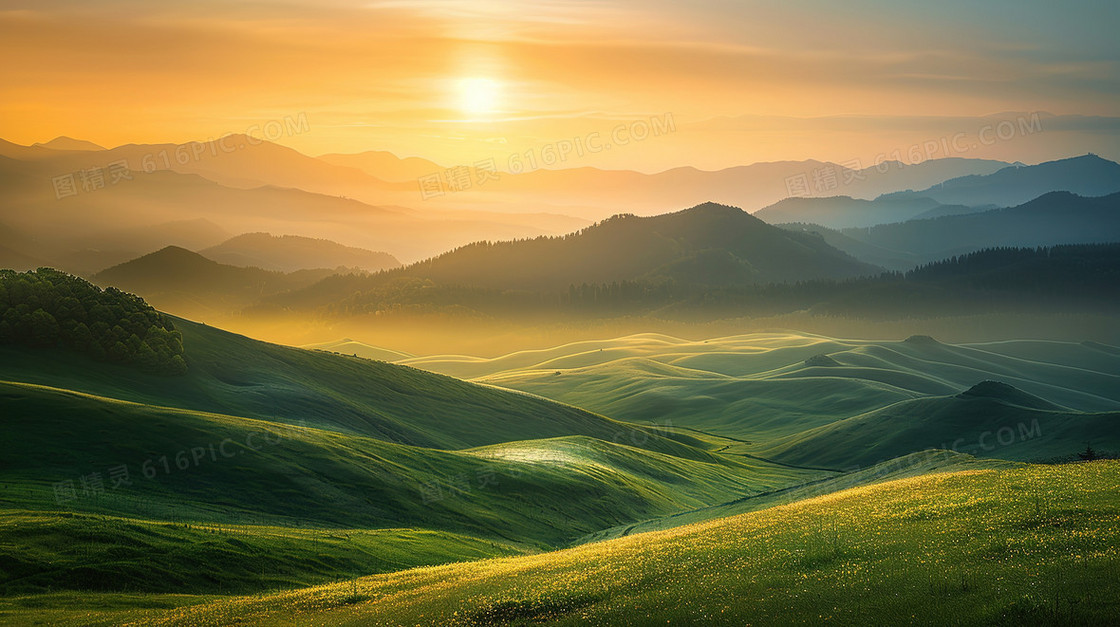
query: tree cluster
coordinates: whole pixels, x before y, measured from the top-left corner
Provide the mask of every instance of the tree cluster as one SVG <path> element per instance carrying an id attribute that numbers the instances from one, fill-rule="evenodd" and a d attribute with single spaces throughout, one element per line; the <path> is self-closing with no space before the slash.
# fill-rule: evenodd
<path id="1" fill-rule="evenodd" d="M 0 344 L 40 347 L 60 347 L 89 355 L 96 360 L 131 365 L 154 373 L 174 375 L 187 371 L 181 334 L 168 318 L 136 296 L 111 287 L 104 290 L 80 278 L 49 268 L 41 269 L 20 273 L 10 270 L 0 270 Z"/>

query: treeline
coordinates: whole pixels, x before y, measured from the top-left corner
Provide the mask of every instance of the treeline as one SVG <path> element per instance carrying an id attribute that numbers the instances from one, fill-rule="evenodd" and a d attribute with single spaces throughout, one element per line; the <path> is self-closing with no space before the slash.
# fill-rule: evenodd
<path id="1" fill-rule="evenodd" d="M 155 373 L 177 375 L 187 371 L 181 335 L 169 319 L 147 304 L 143 299 L 111 287 L 104 290 L 84 280 L 50 268 L 20 273 L 10 270 L 0 270 L 0 344 L 40 347 L 61 347 L 89 355 L 95 360 L 132 365 Z"/>
<path id="2" fill-rule="evenodd" d="M 815 314 L 867 318 L 922 317 L 997 312 L 1081 312 L 1118 313 L 1120 303 L 1120 243 L 1029 248 L 1001 248 L 985 250 L 918 267 L 906 273 L 890 272 L 863 279 L 809 281 L 721 287 L 669 280 L 637 280 L 571 285 L 565 290 L 508 290 L 440 282 L 433 279 L 402 277 L 371 287 L 367 284 L 327 306 L 323 312 L 331 316 L 420 313 L 486 316 L 498 318 L 536 316 L 614 317 L 652 315 L 669 319 L 692 320 L 772 316 L 802 311 Z"/>

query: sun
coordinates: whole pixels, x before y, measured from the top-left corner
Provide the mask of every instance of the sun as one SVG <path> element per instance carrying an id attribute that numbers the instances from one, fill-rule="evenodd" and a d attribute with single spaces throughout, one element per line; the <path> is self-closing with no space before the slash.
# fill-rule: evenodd
<path id="1" fill-rule="evenodd" d="M 487 78 L 472 77 L 460 80 L 458 86 L 459 105 L 463 112 L 473 115 L 480 115 L 494 112 L 498 104 L 501 88 L 500 82 Z"/>

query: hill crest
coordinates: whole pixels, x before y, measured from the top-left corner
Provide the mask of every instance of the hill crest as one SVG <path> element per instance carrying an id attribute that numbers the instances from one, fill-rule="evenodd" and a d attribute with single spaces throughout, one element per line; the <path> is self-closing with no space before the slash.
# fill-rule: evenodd
<path id="1" fill-rule="evenodd" d="M 984 380 L 955 396 L 959 399 L 985 399 L 994 400 L 1006 404 L 1047 411 L 1069 410 L 1058 405 L 1008 384 L 994 380 Z"/>

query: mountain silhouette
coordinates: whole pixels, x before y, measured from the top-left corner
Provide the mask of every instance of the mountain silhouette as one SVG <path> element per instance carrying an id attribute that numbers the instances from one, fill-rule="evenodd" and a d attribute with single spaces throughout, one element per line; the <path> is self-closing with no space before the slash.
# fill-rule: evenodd
<path id="1" fill-rule="evenodd" d="M 230 239 L 217 245 L 199 251 L 204 257 L 226 264 L 243 267 L 253 267 L 284 272 L 313 269 L 347 267 L 373 272 L 401 266 L 400 262 L 391 255 L 387 253 L 346 246 L 329 240 L 290 235 L 274 236 L 268 233 L 247 233 Z"/>
<path id="2" fill-rule="evenodd" d="M 47 142 L 33 144 L 33 146 L 48 148 L 54 150 L 79 151 L 96 151 L 105 150 L 105 148 L 92 142 L 80 140 L 65 136 L 59 136 Z"/>
<path id="3" fill-rule="evenodd" d="M 1092 154 L 1052 161 L 1030 166 L 1009 166 L 989 175 L 973 175 L 950 179 L 917 193 L 943 204 L 961 204 L 971 206 L 991 204 L 1003 207 L 1015 206 L 1052 191 L 1064 191 L 1083 196 L 1100 196 L 1120 192 L 1120 165 Z"/>
<path id="4" fill-rule="evenodd" d="M 794 233 L 774 227 L 738 208 L 708 202 L 683 211 L 651 217 L 622 214 L 567 236 L 492 243 L 482 241 L 400 270 L 395 274 L 422 277 L 444 283 L 512 289 L 555 290 L 574 285 L 631 280 L 668 280 L 710 285 L 728 285 L 852 277 L 876 273 L 877 269 L 835 249 L 815 235 Z"/>
<path id="5" fill-rule="evenodd" d="M 1047 193 L 1019 206 L 967 214 L 950 215 L 932 219 L 918 219 L 870 227 L 833 230 L 813 225 L 793 224 L 781 226 L 798 231 L 817 233 L 832 245 L 864 261 L 897 270 L 905 270 L 919 264 L 994 247 L 1032 247 L 1068 244 L 1088 244 L 1120 241 L 1120 193 L 1099 197 L 1084 197 L 1068 192 Z"/>

